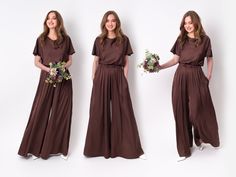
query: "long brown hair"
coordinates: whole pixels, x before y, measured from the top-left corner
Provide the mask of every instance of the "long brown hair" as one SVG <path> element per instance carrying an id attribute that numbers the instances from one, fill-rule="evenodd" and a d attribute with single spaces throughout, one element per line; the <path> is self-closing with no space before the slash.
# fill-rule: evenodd
<path id="1" fill-rule="evenodd" d="M 44 30 L 40 35 L 39 37 L 40 41 L 41 44 L 44 45 L 46 39 L 49 33 L 49 29 L 47 25 L 47 23 L 48 17 L 50 13 L 54 13 L 56 17 L 57 21 L 56 31 L 57 39 L 54 44 L 57 45 L 61 44 L 62 43 L 64 39 L 67 35 L 66 31 L 64 27 L 63 19 L 59 12 L 55 10 L 52 10 L 48 12 L 45 19 L 43 24 L 44 26 Z"/>
<path id="2" fill-rule="evenodd" d="M 119 43 L 121 43 L 123 39 L 124 34 L 121 29 L 121 23 L 119 18 L 116 12 L 111 10 L 105 13 L 103 17 L 100 25 L 101 29 L 101 34 L 99 36 L 101 39 L 100 43 L 101 42 L 103 44 L 106 37 L 107 37 L 108 33 L 107 29 L 106 29 L 105 25 L 107 21 L 108 16 L 110 15 L 114 15 L 114 16 L 116 20 L 116 27 L 114 32 L 115 32 L 116 37 L 116 41 Z"/>
<path id="3" fill-rule="evenodd" d="M 202 25 L 201 22 L 201 20 L 198 14 L 194 11 L 189 11 L 185 13 L 182 19 L 180 26 L 180 30 L 179 39 L 181 46 L 182 47 L 188 38 L 187 33 L 187 32 L 184 27 L 185 23 L 185 18 L 189 16 L 190 17 L 192 22 L 194 26 L 194 36 L 196 40 L 195 43 L 196 47 L 197 46 L 201 43 L 202 39 L 203 36 L 206 35 Z"/>

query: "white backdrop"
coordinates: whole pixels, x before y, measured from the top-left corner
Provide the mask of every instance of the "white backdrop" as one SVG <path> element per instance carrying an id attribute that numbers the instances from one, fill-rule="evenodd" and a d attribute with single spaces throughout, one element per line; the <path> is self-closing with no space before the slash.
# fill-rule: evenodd
<path id="1" fill-rule="evenodd" d="M 236 149 L 235 137 L 235 110 L 236 90 L 233 78 L 235 74 L 235 29 L 233 0 L 229 0 L 223 4 L 223 0 L 187 0 L 102 0 L 42 0 L 38 1 L 22 0 L 1 0 L 0 5 L 0 50 L 1 58 L 0 81 L 0 162 L 0 176 L 58 176 L 80 176 L 84 177 L 95 176 L 107 177 L 136 176 L 190 176 L 195 177 L 199 176 L 234 177 L 236 173 L 233 167 L 235 156 L 234 150 Z M 121 19 L 123 31 L 129 36 L 134 53 L 130 58 L 129 85 L 135 113 L 143 148 L 147 156 L 148 160 L 128 160 L 120 158 L 111 159 L 97 158 L 88 159 L 82 156 L 89 115 L 89 105 L 92 85 L 91 76 L 91 68 L 93 59 L 91 52 L 95 37 L 100 33 L 100 24 L 103 14 L 108 10 L 115 10 Z M 170 50 L 179 32 L 179 25 L 183 15 L 187 10 L 195 10 L 200 15 L 205 30 L 211 39 L 214 58 L 214 68 L 213 75 L 210 85 L 211 92 L 218 119 L 221 143 L 221 148 L 217 151 L 210 147 L 201 152 L 195 149 L 191 157 L 185 161 L 180 163 L 176 162 L 177 155 L 175 139 L 175 128 L 171 102 L 171 88 L 175 67 L 162 71 L 157 74 L 147 74 L 141 75 L 141 71 L 137 68 L 137 64 L 142 61 L 146 49 L 159 54 L 161 58 L 160 63 L 166 62 L 172 55 Z M 73 76 L 73 90 L 74 94 L 73 117 L 70 146 L 70 156 L 67 162 L 58 157 L 53 157 L 47 160 L 25 160 L 19 157 L 17 153 L 29 115 L 39 79 L 39 70 L 34 65 L 34 58 L 32 54 L 36 39 L 43 29 L 43 21 L 47 12 L 53 9 L 57 10 L 62 14 L 68 34 L 71 36 L 76 53 L 73 57 L 73 65 L 70 70 Z"/>

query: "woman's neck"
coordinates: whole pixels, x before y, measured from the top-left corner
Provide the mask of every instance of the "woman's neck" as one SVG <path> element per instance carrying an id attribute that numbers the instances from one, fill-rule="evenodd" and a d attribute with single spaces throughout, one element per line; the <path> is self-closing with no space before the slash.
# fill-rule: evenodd
<path id="1" fill-rule="evenodd" d="M 57 35 L 55 29 L 50 29 L 48 35 L 49 38 L 53 40 L 57 40 Z"/>
<path id="2" fill-rule="evenodd" d="M 108 32 L 107 38 L 114 39 L 112 38 L 116 38 L 116 35 L 114 31 L 110 32 Z"/>
<path id="3" fill-rule="evenodd" d="M 187 36 L 191 38 L 195 38 L 194 32 L 190 33 L 188 33 Z"/>

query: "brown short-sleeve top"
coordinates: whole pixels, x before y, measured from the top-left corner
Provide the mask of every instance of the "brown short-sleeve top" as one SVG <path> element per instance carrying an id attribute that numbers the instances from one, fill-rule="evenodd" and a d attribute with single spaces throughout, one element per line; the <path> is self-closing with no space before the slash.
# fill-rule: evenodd
<path id="1" fill-rule="evenodd" d="M 99 37 L 96 38 L 94 44 L 92 52 L 92 55 L 98 56 L 99 58 L 99 64 L 114 65 L 124 66 L 125 62 L 125 56 L 133 54 L 133 53 L 129 40 L 127 36 L 123 36 L 123 41 L 119 44 L 116 40 L 116 38 L 112 39 L 106 38 L 105 39 L 103 44 L 101 44 L 101 38 Z"/>
<path id="2" fill-rule="evenodd" d="M 179 58 L 179 63 L 195 65 L 199 66 L 203 66 L 205 57 L 213 57 L 212 52 L 210 39 L 206 34 L 204 37 L 203 35 L 202 41 L 197 47 L 195 44 L 195 40 L 197 39 L 188 38 L 184 44 L 182 48 L 181 48 L 179 40 L 177 39 L 173 46 L 171 50 L 172 53 L 177 55 L 181 58 Z"/>
<path id="3" fill-rule="evenodd" d="M 51 40 L 51 39 L 47 37 L 43 45 L 41 43 L 38 37 L 33 53 L 35 56 L 37 55 L 41 57 L 42 62 L 44 65 L 48 65 L 51 62 L 66 61 L 64 62 L 68 61 L 69 57 L 70 54 L 71 56 L 74 52 L 75 53 L 71 40 L 69 36 L 66 36 L 61 44 L 56 45 L 54 40 Z"/>

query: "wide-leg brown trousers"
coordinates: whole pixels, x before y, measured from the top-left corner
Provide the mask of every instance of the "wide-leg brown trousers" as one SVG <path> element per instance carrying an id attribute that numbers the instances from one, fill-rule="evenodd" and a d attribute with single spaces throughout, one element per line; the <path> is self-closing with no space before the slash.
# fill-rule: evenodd
<path id="1" fill-rule="evenodd" d="M 39 83 L 29 119 L 18 153 L 19 155 L 27 157 L 30 154 L 46 159 L 51 155 L 56 154 L 60 154 L 67 155 L 68 153 L 70 133 L 71 126 L 72 106 L 72 81 L 70 80 L 64 81 L 55 87 L 52 85 L 46 84 L 45 80 L 48 74 L 42 70 Z"/>
<path id="2" fill-rule="evenodd" d="M 106 158 L 119 156 L 126 158 L 137 158 L 143 154 L 140 141 L 137 127 L 133 110 L 127 81 L 124 75 L 123 67 L 118 66 L 110 65 L 102 65 L 100 64 L 97 69 L 95 77 L 93 82 L 93 86 L 91 98 L 90 115 L 84 151 L 84 155 L 88 157 L 103 156 Z"/>
<path id="3" fill-rule="evenodd" d="M 201 145 L 200 140 L 206 143 L 210 143 L 212 146 L 217 147 L 220 145 L 219 140 L 217 120 L 208 85 L 209 83 L 200 66 L 195 66 L 184 64 L 179 64 L 175 74 L 173 82 L 172 95 L 173 110 L 176 124 L 176 129 L 177 149 L 180 156 L 185 156 L 187 157 L 191 155 L 190 147 L 192 147 L 193 143 L 193 135 L 192 130 L 193 128 L 195 144 L 198 146 Z"/>

